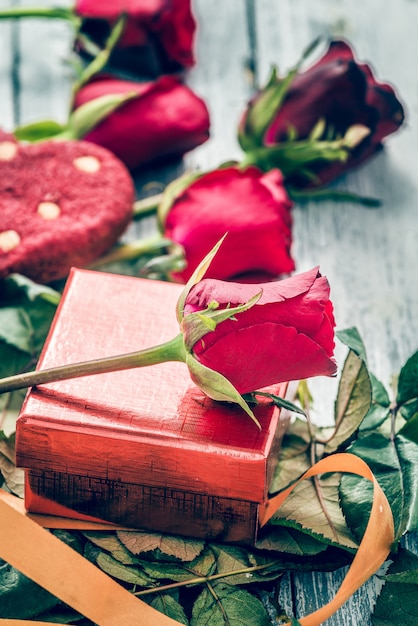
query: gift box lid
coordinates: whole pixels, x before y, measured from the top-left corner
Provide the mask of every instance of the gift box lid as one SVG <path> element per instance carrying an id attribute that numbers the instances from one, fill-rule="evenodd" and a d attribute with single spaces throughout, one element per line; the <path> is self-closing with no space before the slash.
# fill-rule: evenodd
<path id="1" fill-rule="evenodd" d="M 17 424 L 16 461 L 20 467 L 41 469 L 151 486 L 160 486 L 257 502 L 265 502 L 281 435 L 279 426 L 280 410 L 266 400 L 254 408 L 261 426 L 260 430 L 238 405 L 210 400 L 192 383 L 185 363 L 170 362 L 161 364 L 40 385 L 29 390 Z M 70 275 L 38 365 L 39 369 L 135 351 L 163 343 L 179 333 L 175 312 L 176 302 L 184 286 L 166 282 L 74 269 Z M 280 385 L 271 390 L 282 396 L 286 385 Z"/>

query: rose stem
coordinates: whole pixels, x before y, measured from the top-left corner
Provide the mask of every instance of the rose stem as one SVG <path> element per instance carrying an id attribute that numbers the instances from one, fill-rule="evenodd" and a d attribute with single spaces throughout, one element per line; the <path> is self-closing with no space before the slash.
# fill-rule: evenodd
<path id="1" fill-rule="evenodd" d="M 182 333 L 167 342 L 140 351 L 66 365 L 10 376 L 0 380 L 0 393 L 3 393 L 41 384 L 53 382 L 91 375 L 147 366 L 169 361 L 185 361 L 186 357 Z"/>

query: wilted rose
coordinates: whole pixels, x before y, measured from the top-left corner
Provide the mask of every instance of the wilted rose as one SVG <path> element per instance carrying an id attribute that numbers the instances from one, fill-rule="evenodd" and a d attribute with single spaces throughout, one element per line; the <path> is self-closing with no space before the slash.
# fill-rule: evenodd
<path id="1" fill-rule="evenodd" d="M 207 311 L 217 303 L 216 311 L 239 306 L 249 302 L 252 298 L 261 293 L 259 300 L 247 309 L 217 324 L 214 330 L 209 330 L 194 343 L 193 332 L 185 332 L 185 344 L 200 364 L 221 374 L 242 394 L 254 391 L 275 383 L 321 375 L 332 376 L 336 371 L 336 364 L 333 356 L 334 346 L 334 329 L 335 325 L 328 281 L 319 272 L 317 267 L 286 279 L 262 284 L 246 284 L 225 282 L 211 279 L 204 279 L 193 286 L 186 297 L 182 325 L 187 327 L 188 316 L 193 313 Z"/>
<path id="2" fill-rule="evenodd" d="M 164 76 L 152 82 L 139 83 L 105 76 L 97 78 L 80 89 L 75 98 L 75 109 L 102 97 L 110 95 L 138 94 L 123 103 L 82 137 L 87 140 L 109 149 L 132 170 L 141 165 L 172 156 L 181 156 L 186 152 L 193 149 L 208 139 L 210 122 L 207 107 L 202 99 L 175 77 Z"/>
<path id="3" fill-rule="evenodd" d="M 343 40 L 333 40 L 325 53 L 315 64 L 284 79 L 274 75 L 267 86 L 250 103 L 241 121 L 239 136 L 244 150 L 255 153 L 256 145 L 267 150 L 261 155 L 267 165 L 281 167 L 288 182 L 299 187 L 310 185 L 318 186 L 328 183 L 347 170 L 359 165 L 382 147 L 382 140 L 400 127 L 404 120 L 404 110 L 393 87 L 377 80 L 370 66 L 358 62 L 350 45 Z"/>
<path id="4" fill-rule="evenodd" d="M 155 0 L 145 2 L 141 0 L 76 0 L 74 12 L 82 18 L 81 35 L 77 40 L 77 48 L 86 51 L 85 36 L 103 48 L 111 29 L 122 14 L 127 18 L 124 30 L 111 58 L 126 68 L 135 69 L 139 67 L 143 70 L 146 63 L 154 76 L 168 71 L 191 67 L 195 61 L 193 48 L 196 23 L 191 8 L 191 0 Z"/>
<path id="5" fill-rule="evenodd" d="M 192 176 L 190 182 L 179 186 L 176 181 L 171 201 L 164 203 L 163 212 L 160 216 L 164 237 L 183 247 L 187 264 L 184 270 L 175 274 L 176 279 L 186 281 L 203 258 L 224 235 L 229 233 L 207 271 L 208 278 L 228 279 L 245 274 L 263 274 L 268 279 L 292 272 L 295 267 L 290 253 L 291 243 L 291 202 L 283 185 L 283 176 L 278 169 L 265 174 L 254 166 L 242 170 L 237 167 L 224 167 L 205 174 Z M 170 198 L 171 191 L 169 187 L 166 192 Z"/>

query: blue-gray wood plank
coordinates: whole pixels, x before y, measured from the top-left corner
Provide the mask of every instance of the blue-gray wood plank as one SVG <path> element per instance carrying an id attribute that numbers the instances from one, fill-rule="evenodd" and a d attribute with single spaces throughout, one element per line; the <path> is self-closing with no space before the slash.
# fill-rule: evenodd
<path id="1" fill-rule="evenodd" d="M 418 87 L 413 67 L 418 55 L 418 3 L 408 0 L 382 4 L 379 0 L 225 0 L 192 0 L 198 22 L 197 66 L 188 73 L 187 82 L 207 101 L 212 121 L 211 140 L 185 157 L 184 166 L 191 169 L 210 169 L 229 159 L 239 159 L 241 154 L 236 138 L 236 129 L 241 114 L 253 91 L 254 81 L 264 82 L 273 63 L 284 72 L 294 64 L 305 47 L 318 35 L 346 37 L 353 45 L 360 59 L 371 62 L 379 78 L 395 84 L 406 106 L 407 122 L 402 130 L 387 141 L 387 149 L 361 168 L 340 180 L 336 186 L 383 199 L 383 206 L 377 210 L 346 203 L 308 202 L 294 208 L 294 255 L 300 272 L 318 263 L 330 280 L 338 328 L 357 325 L 365 342 L 372 371 L 387 384 L 409 355 L 418 348 L 418 210 L 417 145 Z M 58 21 L 28 20 L 22 23 L 0 22 L 0 126 L 8 131 L 18 124 L 46 118 L 65 120 L 69 103 L 71 31 L 68 25 Z M 332 573 L 290 574 L 284 576 L 278 598 L 288 612 L 300 617 L 331 598 L 341 581 L 345 570 Z M 375 578 L 362 587 L 337 614 L 327 621 L 328 626 L 371 625 L 370 614 L 380 582 Z M 177 162 L 160 169 L 145 169 L 136 176 L 138 195 L 148 194 L 150 182 L 158 187 L 181 173 L 184 164 Z M 319 380 L 311 385 L 314 394 L 317 420 L 321 423 L 330 423 L 336 381 Z M 135 225 L 128 233 L 129 238 L 154 228 L 153 220 L 149 220 L 142 226 Z M 22 0 L 21 5 L 70 5 L 68 1 Z M 18 5 L 18 0 L 0 0 L 0 9 Z M 416 550 L 418 545 L 415 536 L 407 539 L 408 547 Z M 339 345 L 336 356 L 343 360 L 345 350 Z"/>

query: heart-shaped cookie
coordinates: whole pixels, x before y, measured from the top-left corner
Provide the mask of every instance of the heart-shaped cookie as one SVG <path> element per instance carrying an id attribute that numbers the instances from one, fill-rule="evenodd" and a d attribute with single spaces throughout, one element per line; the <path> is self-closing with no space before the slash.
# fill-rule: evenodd
<path id="1" fill-rule="evenodd" d="M 85 141 L 47 141 L 36 144 L 19 144 L 12 135 L 0 132 L 0 279 L 13 272 L 23 274 L 38 282 L 46 283 L 65 277 L 71 266 L 85 267 L 109 249 L 124 231 L 132 216 L 132 206 L 134 199 L 134 187 L 132 179 L 126 167 L 108 150 Z"/>

